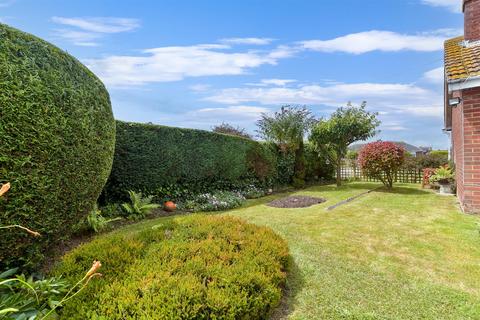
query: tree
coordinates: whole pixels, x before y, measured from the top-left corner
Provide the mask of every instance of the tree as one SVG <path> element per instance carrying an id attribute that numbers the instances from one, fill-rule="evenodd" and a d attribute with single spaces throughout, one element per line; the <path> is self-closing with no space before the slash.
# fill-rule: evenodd
<path id="1" fill-rule="evenodd" d="M 252 139 L 251 135 L 247 133 L 245 129 L 238 126 L 236 127 L 230 124 L 223 122 L 221 124 L 213 127 L 212 130 L 213 132 L 230 135 L 242 137 L 248 139 Z"/>
<path id="2" fill-rule="evenodd" d="M 332 114 L 329 120 L 323 120 L 318 122 L 313 128 L 310 140 L 315 146 L 318 152 L 326 154 L 331 162 L 335 165 L 336 171 L 336 178 L 337 186 L 341 186 L 341 164 L 347 153 L 348 147 L 351 144 L 358 141 L 365 140 L 372 137 L 377 133 L 376 129 L 381 122 L 377 119 L 377 113 L 371 113 L 366 111 L 366 102 L 363 102 L 360 107 L 355 107 L 349 102 L 346 107 L 341 107 Z"/>
<path id="3" fill-rule="evenodd" d="M 298 187 L 303 186 L 305 182 L 305 167 L 304 144 L 304 138 L 312 126 L 316 121 L 314 117 L 308 109 L 304 106 L 296 106 L 286 105 L 281 107 L 281 110 L 272 115 L 262 114 L 261 118 L 257 123 L 259 136 L 265 140 L 273 142 L 277 144 L 282 153 L 286 154 L 291 152 L 295 153 L 294 184 Z"/>
<path id="4" fill-rule="evenodd" d="M 376 141 L 365 145 L 361 150 L 359 154 L 359 163 L 362 170 L 367 176 L 378 179 L 389 189 L 393 188 L 393 183 L 397 172 L 401 167 L 405 159 L 405 149 L 391 142 Z"/>

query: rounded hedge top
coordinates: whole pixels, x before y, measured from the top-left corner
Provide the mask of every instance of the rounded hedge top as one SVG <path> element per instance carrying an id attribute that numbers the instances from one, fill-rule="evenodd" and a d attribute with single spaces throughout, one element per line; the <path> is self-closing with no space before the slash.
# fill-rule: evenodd
<path id="1" fill-rule="evenodd" d="M 266 319 L 271 310 L 279 303 L 289 261 L 288 248 L 286 242 L 268 228 L 245 223 L 237 218 L 201 215 L 195 215 L 171 220 L 163 220 L 153 227 L 147 224 L 131 227 L 103 236 L 79 247 L 66 255 L 54 273 L 63 276 L 73 283 L 79 280 L 90 267 L 94 259 L 101 260 L 103 277 L 93 279 L 82 293 L 67 303 L 61 312 L 61 319 L 253 319 Z"/>
<path id="2" fill-rule="evenodd" d="M 0 204 L 0 225 L 20 224 L 40 232 L 44 236 L 34 239 L 20 232 L 3 231 L 0 240 L 0 267 L 15 265 L 33 265 L 41 260 L 46 247 L 54 241 L 68 236 L 72 224 L 93 207 L 110 173 L 113 158 L 115 134 L 115 126 L 108 92 L 99 79 L 76 59 L 54 46 L 40 39 L 0 23 L 0 183 L 10 181 L 13 187 Z"/>

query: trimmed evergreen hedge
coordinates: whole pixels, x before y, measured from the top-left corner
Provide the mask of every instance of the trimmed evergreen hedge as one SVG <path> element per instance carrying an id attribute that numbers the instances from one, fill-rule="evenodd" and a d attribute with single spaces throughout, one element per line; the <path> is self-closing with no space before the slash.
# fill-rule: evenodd
<path id="1" fill-rule="evenodd" d="M 114 151 L 115 126 L 108 92 L 99 79 L 76 59 L 54 46 L 38 38 L 0 23 L 0 183 L 11 182 L 12 188 L 0 203 L 0 225 L 20 224 L 42 233 L 42 237 L 36 238 L 15 229 L 1 230 L 0 245 L 0 268 L 16 265 L 32 267 L 41 260 L 46 248 L 54 242 L 69 235 L 72 226 L 93 207 L 109 175 Z"/>
<path id="2" fill-rule="evenodd" d="M 160 198 L 169 197 L 175 200 L 191 193 L 206 192 L 218 189 L 223 190 L 237 188 L 246 183 L 267 183 L 276 177 L 276 150 L 269 145 L 240 137 L 199 130 L 170 127 L 149 124 L 129 123 L 117 121 L 117 131 L 115 155 L 112 172 L 104 192 L 105 200 L 110 201 L 124 200 L 127 190 L 135 190 L 150 194 L 156 195 Z"/>
<path id="3" fill-rule="evenodd" d="M 194 215 L 168 221 L 164 220 L 156 226 L 145 225 L 121 230 L 98 238 L 89 243 L 82 245 L 66 255 L 54 272 L 73 283 L 82 278 L 95 259 L 101 260 L 103 277 L 92 279 L 85 290 L 66 304 L 60 312 L 61 319 L 244 319 L 267 319 L 270 312 L 279 302 L 289 263 L 288 247 L 285 241 L 268 228 L 248 224 L 236 218 L 202 215 Z"/>

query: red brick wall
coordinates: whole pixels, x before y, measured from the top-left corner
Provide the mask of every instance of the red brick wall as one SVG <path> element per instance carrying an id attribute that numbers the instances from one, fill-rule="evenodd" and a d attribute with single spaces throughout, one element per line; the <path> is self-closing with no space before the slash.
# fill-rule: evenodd
<path id="1" fill-rule="evenodd" d="M 464 0 L 464 34 L 466 40 L 480 40 L 480 0 Z"/>
<path id="2" fill-rule="evenodd" d="M 465 211 L 470 212 L 480 212 L 480 88 L 464 90 L 461 94 L 463 102 L 453 110 L 453 124 L 452 133 L 454 152 L 454 159 L 456 166 L 457 191 L 459 199 Z M 457 97 L 460 94 L 456 93 Z"/>
<path id="3" fill-rule="evenodd" d="M 456 169 L 457 196 L 461 204 L 463 204 L 464 198 L 463 175 L 464 167 L 463 125 L 463 108 L 462 103 L 452 109 L 452 154 Z M 454 92 L 453 97 L 461 97 L 461 92 Z"/>

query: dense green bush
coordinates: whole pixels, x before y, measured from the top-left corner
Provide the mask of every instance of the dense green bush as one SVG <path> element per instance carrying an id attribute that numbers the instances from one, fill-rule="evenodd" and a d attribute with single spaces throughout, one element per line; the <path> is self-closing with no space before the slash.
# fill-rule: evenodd
<path id="1" fill-rule="evenodd" d="M 283 152 L 278 149 L 278 155 L 276 168 L 277 174 L 276 180 L 279 185 L 291 185 L 293 180 L 294 175 L 295 157 L 295 152 Z"/>
<path id="2" fill-rule="evenodd" d="M 275 151 L 265 144 L 239 137 L 198 130 L 177 128 L 146 124 L 128 123 L 117 121 L 117 133 L 115 157 L 111 175 L 104 192 L 105 200 L 110 201 L 124 200 L 127 190 L 134 190 L 158 196 L 158 201 L 170 199 L 175 200 L 187 198 L 199 193 L 205 193 L 217 190 L 228 190 L 237 189 L 252 183 L 268 183 L 275 174 Z"/>
<path id="3" fill-rule="evenodd" d="M 279 302 L 289 260 L 287 244 L 269 229 L 248 224 L 231 217 L 195 215 L 164 222 L 156 226 L 123 230 L 98 238 L 66 255 L 54 273 L 58 275 L 63 274 L 67 280 L 80 278 L 95 258 L 102 262 L 102 278 L 95 279 L 80 295 L 68 302 L 60 315 L 66 319 L 264 319 Z"/>
<path id="4" fill-rule="evenodd" d="M 419 156 L 415 158 L 417 163 L 417 167 L 422 169 L 425 168 L 437 168 L 444 165 L 448 164 L 449 159 L 448 158 L 448 151 L 436 150 L 424 155 L 419 155 Z"/>
<path id="5" fill-rule="evenodd" d="M 0 23 L 0 183 L 10 181 L 12 188 L 6 198 L 0 202 L 0 225 L 20 224 L 40 232 L 44 237 L 34 239 L 18 232 L 3 230 L 0 239 L 0 268 L 16 265 L 32 266 L 41 260 L 46 247 L 60 238 L 69 236 L 71 226 L 88 213 L 93 207 L 108 177 L 111 168 L 114 148 L 115 128 L 109 96 L 104 86 L 97 77 L 73 57 L 43 40 Z"/>
<path id="6" fill-rule="evenodd" d="M 306 180 L 312 182 L 320 180 L 333 180 L 335 173 L 335 168 L 333 164 L 329 161 L 328 157 L 324 154 L 319 154 L 311 143 L 307 143 L 305 146 Z"/>

